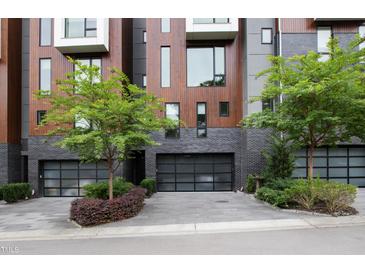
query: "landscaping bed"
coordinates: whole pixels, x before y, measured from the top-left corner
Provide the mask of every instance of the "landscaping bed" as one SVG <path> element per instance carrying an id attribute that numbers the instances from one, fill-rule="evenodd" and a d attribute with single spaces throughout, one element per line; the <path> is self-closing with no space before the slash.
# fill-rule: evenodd
<path id="1" fill-rule="evenodd" d="M 3 200 L 7 203 L 15 203 L 19 201 L 20 200 L 25 200 L 31 198 L 32 194 L 32 189 L 29 183 L 8 183 L 6 184 L 0 185 L 0 201 Z"/>

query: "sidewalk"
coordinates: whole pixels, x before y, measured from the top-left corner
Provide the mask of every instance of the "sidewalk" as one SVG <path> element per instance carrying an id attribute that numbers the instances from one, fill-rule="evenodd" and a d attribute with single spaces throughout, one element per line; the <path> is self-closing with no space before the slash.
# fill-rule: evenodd
<path id="1" fill-rule="evenodd" d="M 250 221 L 228 222 L 202 223 L 176 224 L 164 225 L 142 226 L 107 227 L 103 226 L 86 228 L 37 230 L 28 231 L 6 232 L 0 233 L 0 241 L 19 241 L 34 240 L 77 239 L 100 238 L 138 237 L 149 236 L 187 235 L 192 234 L 217 233 L 243 232 L 264 231 L 302 229 L 306 229 L 349 226 L 354 225 L 365 225 L 365 216 L 347 216 L 345 217 L 313 217 L 293 219 L 281 219 Z"/>

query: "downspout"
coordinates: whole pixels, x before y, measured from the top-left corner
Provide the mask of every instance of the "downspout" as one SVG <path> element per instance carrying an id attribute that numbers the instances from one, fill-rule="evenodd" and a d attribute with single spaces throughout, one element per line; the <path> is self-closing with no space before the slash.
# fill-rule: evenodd
<path id="1" fill-rule="evenodd" d="M 282 19 L 278 18 L 278 26 L 279 42 L 279 56 L 282 56 L 282 39 L 281 24 L 281 20 Z M 281 104 L 283 99 L 283 98 L 282 94 L 280 94 L 279 101 Z M 281 82 L 280 85 L 281 87 Z"/>

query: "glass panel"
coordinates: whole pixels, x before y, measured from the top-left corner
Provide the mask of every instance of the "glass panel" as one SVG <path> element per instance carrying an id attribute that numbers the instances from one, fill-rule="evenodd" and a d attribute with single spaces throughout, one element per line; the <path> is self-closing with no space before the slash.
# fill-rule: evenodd
<path id="1" fill-rule="evenodd" d="M 213 183 L 197 183 L 195 186 L 195 190 L 198 191 L 213 191 Z"/>
<path id="2" fill-rule="evenodd" d="M 233 188 L 231 188 L 231 183 L 215 183 L 214 185 L 214 189 L 217 191 L 229 191 Z"/>
<path id="3" fill-rule="evenodd" d="M 212 18 L 193 18 L 193 23 L 196 24 L 209 24 L 214 23 L 214 19 Z"/>
<path id="4" fill-rule="evenodd" d="M 215 75 L 224 75 L 225 73 L 225 48 L 223 47 L 216 47 L 214 48 L 215 52 Z"/>
<path id="5" fill-rule="evenodd" d="M 192 184 L 183 183 L 185 184 L 178 184 L 177 182 L 176 187 L 176 191 L 194 191 L 194 186 L 193 182 Z"/>
<path id="6" fill-rule="evenodd" d="M 193 164 L 189 165 L 187 164 L 181 165 L 177 164 L 179 165 L 176 165 L 176 172 L 179 173 L 193 173 L 194 171 L 194 166 Z"/>
<path id="7" fill-rule="evenodd" d="M 44 169 L 60 169 L 60 163 L 57 161 L 48 161 L 44 162 Z"/>
<path id="8" fill-rule="evenodd" d="M 350 178 L 349 180 L 350 184 L 357 185 L 355 186 L 360 186 L 364 187 L 365 185 L 365 178 Z"/>
<path id="9" fill-rule="evenodd" d="M 108 166 L 106 161 L 99 161 L 97 164 L 97 168 L 100 169 L 108 169 Z"/>
<path id="10" fill-rule="evenodd" d="M 306 149 L 302 149 L 298 150 L 295 154 L 297 156 L 306 156 Z"/>
<path id="11" fill-rule="evenodd" d="M 191 155 L 176 155 L 176 163 L 193 163 L 194 159 L 195 158 Z"/>
<path id="12" fill-rule="evenodd" d="M 160 164 L 156 167 L 158 168 L 158 172 L 163 173 L 174 173 L 175 171 L 175 165 L 173 164 Z"/>
<path id="13" fill-rule="evenodd" d="M 161 87 L 170 87 L 170 47 L 161 47 Z"/>
<path id="14" fill-rule="evenodd" d="M 206 114 L 206 104 L 204 103 L 198 103 L 197 106 L 197 112 L 198 116 L 199 114 L 204 115 Z"/>
<path id="15" fill-rule="evenodd" d="M 175 184 L 167 184 L 163 183 L 165 184 L 158 184 L 158 191 L 175 191 Z"/>
<path id="16" fill-rule="evenodd" d="M 350 177 L 365 177 L 365 168 L 349 168 L 349 173 Z"/>
<path id="17" fill-rule="evenodd" d="M 231 172 L 232 168 L 231 164 L 215 164 L 214 169 L 215 172 Z"/>
<path id="18" fill-rule="evenodd" d="M 329 178 L 329 180 L 336 182 L 342 183 L 346 183 L 347 185 L 347 178 Z"/>
<path id="19" fill-rule="evenodd" d="M 363 25 L 359 27 L 359 34 L 361 37 L 365 37 L 365 25 Z M 359 45 L 359 49 L 361 49 L 365 48 L 365 42 L 363 42 Z"/>
<path id="20" fill-rule="evenodd" d="M 79 172 L 80 178 L 96 178 L 96 170 L 80 170 Z"/>
<path id="21" fill-rule="evenodd" d="M 219 174 L 214 174 L 214 181 L 217 182 L 231 182 L 231 173 L 223 173 Z"/>
<path id="22" fill-rule="evenodd" d="M 51 45 L 52 27 L 52 19 L 50 18 L 41 18 L 40 21 L 40 45 L 43 46 L 49 46 Z"/>
<path id="23" fill-rule="evenodd" d="M 66 36 L 67 38 L 80 37 L 84 37 L 85 26 L 84 25 L 85 21 L 84 18 L 66 18 L 65 22 L 66 22 L 65 26 L 66 32 Z"/>
<path id="24" fill-rule="evenodd" d="M 335 166 L 333 167 L 340 166 L 347 166 L 347 157 L 342 157 L 338 158 L 329 158 L 329 166 Z"/>
<path id="25" fill-rule="evenodd" d="M 347 168 L 329 168 L 329 177 L 347 177 Z"/>
<path id="26" fill-rule="evenodd" d="M 60 171 L 58 170 L 45 170 L 44 173 L 44 178 L 60 178 Z"/>
<path id="27" fill-rule="evenodd" d="M 196 163 L 212 163 L 214 162 L 214 158 L 210 155 L 198 155 L 195 160 Z"/>
<path id="28" fill-rule="evenodd" d="M 78 188 L 78 180 L 62 180 L 62 187 L 74 187 Z"/>
<path id="29" fill-rule="evenodd" d="M 157 177 L 159 178 L 157 178 L 159 182 L 175 182 L 175 174 L 158 174 Z"/>
<path id="30" fill-rule="evenodd" d="M 232 156 L 230 155 L 216 155 L 214 158 L 214 162 L 217 163 L 221 163 L 219 164 L 226 163 L 231 163 L 232 161 Z"/>
<path id="31" fill-rule="evenodd" d="M 62 170 L 61 176 L 63 177 L 61 178 L 78 178 L 78 171 L 76 170 Z"/>
<path id="32" fill-rule="evenodd" d="M 349 148 L 349 156 L 365 156 L 365 148 L 355 147 L 357 148 Z"/>
<path id="33" fill-rule="evenodd" d="M 365 166 L 365 158 L 361 157 L 357 158 L 349 158 L 349 166 Z"/>
<path id="34" fill-rule="evenodd" d="M 220 116 L 228 116 L 229 114 L 229 103 L 227 102 L 220 102 Z"/>
<path id="35" fill-rule="evenodd" d="M 214 78 L 213 57 L 213 48 L 187 48 L 187 81 L 189 87 L 206 86 L 211 86 Z"/>
<path id="36" fill-rule="evenodd" d="M 195 172 L 198 173 L 209 173 L 213 172 L 213 165 L 211 164 L 196 164 L 195 168 Z"/>
<path id="37" fill-rule="evenodd" d="M 329 156 L 347 156 L 347 148 L 329 148 Z"/>
<path id="38" fill-rule="evenodd" d="M 229 23 L 229 18 L 213 18 L 215 19 L 215 23 Z"/>
<path id="39" fill-rule="evenodd" d="M 51 59 L 40 59 L 40 90 L 49 91 L 51 90 Z"/>
<path id="40" fill-rule="evenodd" d="M 317 27 L 317 38 L 318 52 L 320 52 L 325 53 L 329 51 L 327 47 L 327 43 L 328 43 L 331 36 L 331 27 Z"/>
<path id="41" fill-rule="evenodd" d="M 306 176 L 306 168 L 298 168 L 294 170 L 292 176 L 293 177 L 305 178 Z"/>
<path id="42" fill-rule="evenodd" d="M 108 170 L 97 170 L 97 176 L 99 179 L 102 178 L 108 178 Z"/>
<path id="43" fill-rule="evenodd" d="M 327 177 L 327 169 L 325 168 L 314 168 L 313 171 L 313 177 Z"/>
<path id="44" fill-rule="evenodd" d="M 298 167 L 306 167 L 306 158 L 297 158 L 295 161 L 295 166 Z"/>
<path id="45" fill-rule="evenodd" d="M 147 76 L 145 75 L 143 75 L 142 84 L 143 87 L 146 87 L 147 85 Z"/>
<path id="46" fill-rule="evenodd" d="M 196 174 L 195 177 L 195 181 L 198 182 L 213 182 L 213 174 Z"/>
<path id="47" fill-rule="evenodd" d="M 325 148 L 317 148 L 316 150 L 315 148 L 314 155 L 315 156 L 327 156 L 327 149 Z"/>
<path id="48" fill-rule="evenodd" d="M 44 180 L 44 187 L 60 187 L 60 181 L 58 180 L 53 180 L 47 179 L 49 180 Z"/>
<path id="49" fill-rule="evenodd" d="M 157 158 L 157 163 L 175 163 L 175 156 L 173 155 L 158 155 Z"/>
<path id="50" fill-rule="evenodd" d="M 146 43 L 147 41 L 147 35 L 146 31 L 143 31 L 143 42 Z"/>
<path id="51" fill-rule="evenodd" d="M 97 31 L 96 33 L 97 26 L 97 22 L 96 18 L 87 18 L 86 21 L 86 36 L 89 37 L 96 37 Z"/>
<path id="52" fill-rule="evenodd" d="M 78 196 L 78 189 L 62 189 L 62 196 Z"/>
<path id="53" fill-rule="evenodd" d="M 167 105 L 166 103 L 166 117 L 172 120 L 177 121 L 179 120 L 179 104 L 172 104 L 168 103 Z"/>
<path id="54" fill-rule="evenodd" d="M 89 184 L 96 183 L 96 180 L 94 179 L 80 179 L 79 181 L 80 187 L 84 187 L 82 186 Z"/>
<path id="55" fill-rule="evenodd" d="M 62 161 L 61 164 L 61 169 L 78 169 L 78 162 L 76 161 Z"/>
<path id="56" fill-rule="evenodd" d="M 79 166 L 80 169 L 96 169 L 96 163 L 80 163 Z"/>
<path id="57" fill-rule="evenodd" d="M 170 32 L 170 18 L 161 18 L 161 32 Z"/>
<path id="58" fill-rule="evenodd" d="M 326 167 L 327 165 L 327 159 L 325 158 L 314 158 L 314 166 L 317 167 Z"/>
<path id="59" fill-rule="evenodd" d="M 60 196 L 60 189 L 44 189 L 44 195 L 47 196 Z"/>
<path id="60" fill-rule="evenodd" d="M 272 29 L 262 29 L 262 43 L 265 44 L 271 44 L 272 42 Z"/>
<path id="61" fill-rule="evenodd" d="M 177 174 L 176 177 L 176 182 L 192 182 L 193 184 L 194 180 L 194 174 Z"/>

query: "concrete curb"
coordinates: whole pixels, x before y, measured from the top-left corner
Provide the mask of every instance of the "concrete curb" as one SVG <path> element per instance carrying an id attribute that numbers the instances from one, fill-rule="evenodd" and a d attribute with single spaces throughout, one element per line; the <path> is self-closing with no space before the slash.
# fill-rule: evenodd
<path id="1" fill-rule="evenodd" d="M 153 236 L 182 235 L 212 233 L 219 233 L 265 231 L 300 229 L 315 229 L 329 227 L 337 227 L 355 225 L 365 225 L 365 216 L 346 216 L 344 217 L 320 217 L 296 219 L 285 219 L 269 220 L 251 221 L 229 222 L 203 223 L 179 224 L 143 226 L 107 227 L 96 227 L 86 228 L 64 229 L 41 230 L 10 232 L 0 233 L 0 241 L 15 241 L 38 240 L 62 240 L 96 238 L 136 237 Z"/>

